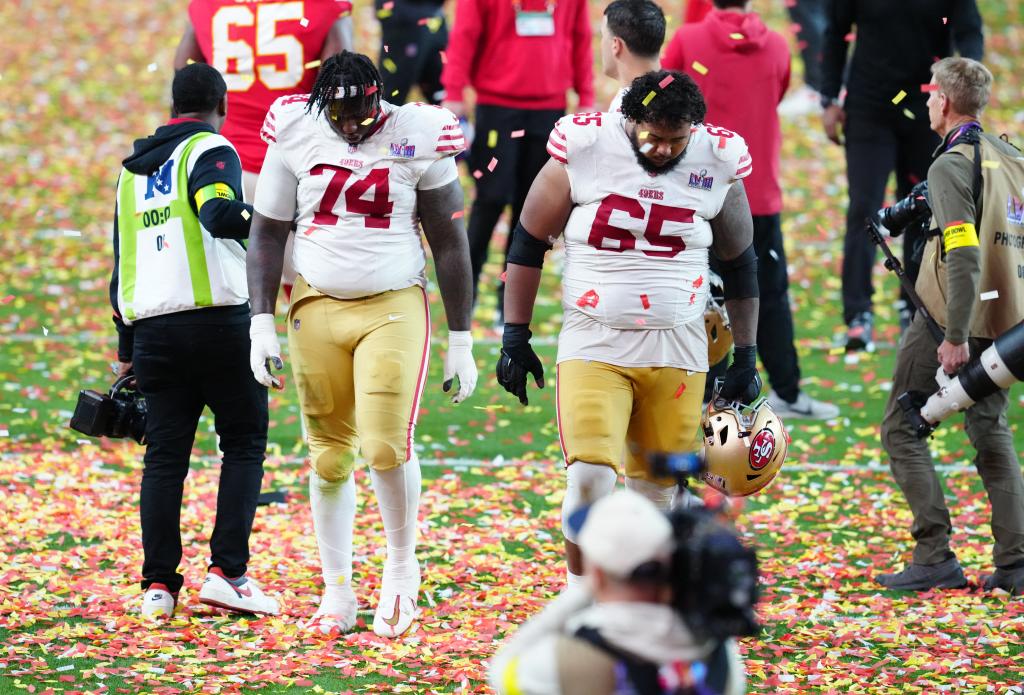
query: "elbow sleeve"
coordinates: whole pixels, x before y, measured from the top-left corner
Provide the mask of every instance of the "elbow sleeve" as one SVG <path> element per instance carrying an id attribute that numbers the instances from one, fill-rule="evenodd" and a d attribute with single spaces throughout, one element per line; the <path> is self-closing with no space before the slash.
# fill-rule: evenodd
<path id="1" fill-rule="evenodd" d="M 757 256 L 751 243 L 740 255 L 733 259 L 719 261 L 723 283 L 724 295 L 725 300 L 759 298 L 758 267 L 758 261 Z"/>

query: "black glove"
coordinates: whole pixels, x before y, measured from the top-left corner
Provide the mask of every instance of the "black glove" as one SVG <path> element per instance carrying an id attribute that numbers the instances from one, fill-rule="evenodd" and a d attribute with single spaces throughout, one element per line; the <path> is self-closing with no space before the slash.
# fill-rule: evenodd
<path id="1" fill-rule="evenodd" d="M 756 368 L 756 345 L 748 346 L 735 346 L 733 360 L 725 374 L 724 380 L 716 401 L 733 402 L 737 400 L 747 405 L 759 397 L 762 387 L 762 382 Z"/>
<path id="2" fill-rule="evenodd" d="M 544 388 L 544 377 L 543 366 L 529 343 L 532 334 L 527 324 L 515 324 L 505 323 L 501 351 L 496 369 L 497 382 L 507 391 L 518 398 L 523 405 L 528 405 L 526 386 L 526 378 L 528 373 L 532 375 L 538 388 Z"/>

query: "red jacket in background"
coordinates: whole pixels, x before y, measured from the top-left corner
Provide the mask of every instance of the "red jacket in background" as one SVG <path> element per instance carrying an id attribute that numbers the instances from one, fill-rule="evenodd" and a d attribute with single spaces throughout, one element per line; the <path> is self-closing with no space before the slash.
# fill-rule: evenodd
<path id="1" fill-rule="evenodd" d="M 462 102 L 464 88 L 468 86 L 476 91 L 476 103 L 523 109 L 566 109 L 566 90 L 575 89 L 582 107 L 589 108 L 594 105 L 592 33 L 587 0 L 557 0 L 553 5 L 555 35 L 543 37 L 519 37 L 515 29 L 516 4 L 509 0 L 458 0 L 441 81 L 450 101 Z M 548 5 L 546 0 L 521 0 L 521 11 L 543 12 Z"/>
<path id="2" fill-rule="evenodd" d="M 258 0 L 240 4 L 235 0 L 190 0 L 188 11 L 198 44 L 205 60 L 221 72 L 227 84 L 228 112 L 221 134 L 234 145 L 239 154 L 245 171 L 260 172 L 268 145 L 260 138 L 260 130 L 270 105 L 280 96 L 310 92 L 316 78 L 322 49 L 329 32 L 338 18 L 351 13 L 352 5 L 348 0 L 307 0 L 303 3 L 280 3 Z"/>
<path id="3" fill-rule="evenodd" d="M 684 23 L 693 23 L 700 22 L 714 7 L 711 0 L 686 0 L 684 8 Z"/>
<path id="4" fill-rule="evenodd" d="M 787 42 L 779 33 L 769 30 L 756 13 L 742 13 L 715 9 L 700 23 L 683 25 L 676 33 L 667 47 L 662 63 L 664 68 L 683 71 L 693 78 L 703 93 L 707 104 L 707 122 L 736 132 L 745 138 L 755 167 L 744 183 L 753 215 L 771 215 L 782 210 L 781 188 L 779 184 L 781 136 L 777 107 L 788 87 L 790 76 L 790 54 Z"/>

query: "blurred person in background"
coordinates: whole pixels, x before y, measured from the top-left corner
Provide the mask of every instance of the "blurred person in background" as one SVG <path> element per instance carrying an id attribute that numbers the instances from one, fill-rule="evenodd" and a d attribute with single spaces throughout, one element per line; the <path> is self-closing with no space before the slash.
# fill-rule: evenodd
<path id="1" fill-rule="evenodd" d="M 635 78 L 646 73 L 661 69 L 660 54 L 666 31 L 666 20 L 660 7 L 652 0 L 614 0 L 605 8 L 601 28 L 601 60 L 603 74 L 617 81 L 620 87 L 607 110 L 611 112 L 620 111 L 622 97 Z"/>
<path id="2" fill-rule="evenodd" d="M 929 84 L 931 64 L 957 50 L 965 57 L 981 60 L 983 49 L 982 24 L 975 0 L 829 0 L 823 53 L 822 86 L 823 125 L 828 139 L 845 148 L 849 194 L 842 266 L 843 319 L 847 326 L 845 345 L 848 352 L 874 349 L 873 271 L 877 249 L 865 232 L 865 220 L 878 214 L 891 173 L 896 172 L 896 199 L 903 199 L 917 182 L 924 181 L 940 138 L 930 128 L 923 85 Z M 904 265 L 911 282 L 917 278 L 923 241 L 922 231 L 909 230 L 904 238 Z M 913 309 L 901 290 L 900 324 L 905 328 L 909 323 Z M 855 43 L 849 60 L 849 43 Z M 845 100 L 839 100 L 845 88 Z"/>
<path id="3" fill-rule="evenodd" d="M 568 89 L 576 91 L 578 112 L 594 109 L 592 34 L 588 0 L 458 0 L 442 80 L 446 93 L 445 107 L 462 119 L 468 115 L 466 103 L 471 87 L 475 100 L 475 135 L 468 159 L 469 169 L 476 180 L 476 195 L 469 216 L 468 227 L 475 303 L 479 294 L 479 282 L 495 226 L 507 205 L 512 204 L 510 231 L 517 225 L 529 187 L 547 159 L 546 144 L 553 125 L 566 111 Z M 503 325 L 503 283 L 497 283 L 498 310 L 495 326 Z"/>
<path id="4" fill-rule="evenodd" d="M 757 345 L 772 391 L 768 398 L 774 412 L 784 418 L 831 419 L 840 413 L 834 405 L 814 399 L 800 388 L 800 369 L 794 341 L 794 328 L 788 288 L 788 272 L 781 226 L 782 192 L 780 181 L 780 154 L 782 137 L 777 106 L 788 88 L 790 77 L 790 53 L 784 37 L 766 27 L 748 0 L 714 0 L 715 8 L 700 22 L 682 25 L 673 38 L 664 56 L 664 67 L 687 72 L 705 95 L 708 122 L 743 135 L 757 166 L 745 181 L 754 227 L 754 247 L 757 254 L 760 296 Z M 725 369 L 724 359 L 717 370 L 712 364 L 704 400 L 710 399 L 710 385 Z"/>
<path id="5" fill-rule="evenodd" d="M 378 63 L 384 83 L 384 98 L 393 104 L 404 104 L 412 86 L 418 87 L 424 102 L 440 105 L 444 97 L 441 76 L 443 65 L 442 54 L 448 45 L 448 29 L 444 13 L 445 0 L 374 0 L 381 27 L 381 48 Z"/>

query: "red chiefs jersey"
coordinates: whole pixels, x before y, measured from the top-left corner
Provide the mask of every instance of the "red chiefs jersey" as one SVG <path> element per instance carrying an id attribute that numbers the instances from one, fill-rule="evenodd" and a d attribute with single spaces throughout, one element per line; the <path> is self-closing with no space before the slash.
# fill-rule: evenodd
<path id="1" fill-rule="evenodd" d="M 267 146 L 260 137 L 260 129 L 269 107 L 280 96 L 310 91 L 315 80 L 322 48 L 332 26 L 339 17 L 351 12 L 352 4 L 347 0 L 190 0 L 189 15 L 200 49 L 206 60 L 224 76 L 228 91 L 228 116 L 221 133 L 236 147 L 245 171 L 260 172 Z"/>

